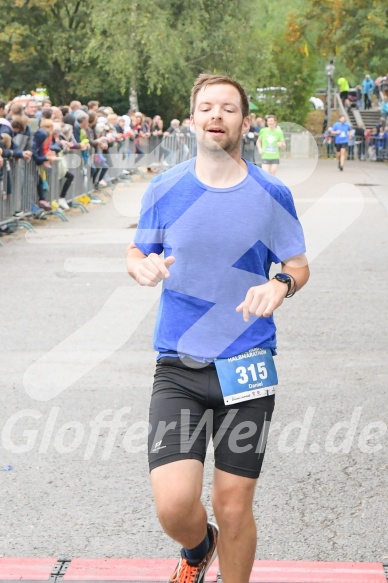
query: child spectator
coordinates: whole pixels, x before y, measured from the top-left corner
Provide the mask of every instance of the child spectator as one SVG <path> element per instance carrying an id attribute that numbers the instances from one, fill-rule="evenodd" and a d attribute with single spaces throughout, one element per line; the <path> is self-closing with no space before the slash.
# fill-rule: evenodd
<path id="1" fill-rule="evenodd" d="M 32 147 L 32 155 L 36 165 L 39 167 L 39 172 L 37 189 L 38 191 L 38 206 L 47 212 L 52 210 L 51 204 L 45 200 L 45 194 L 48 190 L 48 186 L 46 173 L 46 169 L 51 167 L 50 162 L 54 162 L 58 160 L 56 153 L 53 151 L 52 144 L 52 138 L 54 127 L 54 122 L 50 119 L 43 119 L 40 127 L 34 135 Z"/>

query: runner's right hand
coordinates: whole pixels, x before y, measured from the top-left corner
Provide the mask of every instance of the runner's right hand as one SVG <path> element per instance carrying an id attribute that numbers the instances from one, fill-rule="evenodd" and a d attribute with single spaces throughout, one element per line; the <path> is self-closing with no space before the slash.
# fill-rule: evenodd
<path id="1" fill-rule="evenodd" d="M 136 271 L 136 280 L 140 285 L 154 287 L 161 281 L 168 278 L 170 276 L 169 267 L 176 261 L 172 255 L 164 259 L 155 253 L 151 253 L 150 255 L 140 261 Z"/>

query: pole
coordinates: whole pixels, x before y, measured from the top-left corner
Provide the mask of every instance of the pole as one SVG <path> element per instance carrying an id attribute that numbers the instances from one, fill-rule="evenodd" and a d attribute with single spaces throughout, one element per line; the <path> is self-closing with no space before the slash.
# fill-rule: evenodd
<path id="1" fill-rule="evenodd" d="M 331 123 L 331 76 L 332 75 L 328 74 L 328 78 L 327 97 L 327 127 L 330 127 Z"/>
<path id="2" fill-rule="evenodd" d="M 335 67 L 332 59 L 325 67 L 325 71 L 327 75 L 327 126 L 330 127 L 331 119 L 331 104 L 332 82 L 332 76 L 334 73 Z"/>

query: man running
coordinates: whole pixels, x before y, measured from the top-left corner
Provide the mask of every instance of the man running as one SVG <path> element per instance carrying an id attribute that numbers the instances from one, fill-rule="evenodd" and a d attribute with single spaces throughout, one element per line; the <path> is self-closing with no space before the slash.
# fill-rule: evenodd
<path id="1" fill-rule="evenodd" d="M 262 157 L 262 169 L 275 176 L 280 161 L 279 148 L 285 148 L 286 146 L 283 133 L 280 128 L 277 127 L 277 121 L 276 116 L 270 114 L 267 118 L 267 127 L 265 127 L 260 130 L 257 142 L 258 151 Z"/>
<path id="2" fill-rule="evenodd" d="M 348 137 L 351 126 L 347 123 L 344 114 L 339 119 L 332 127 L 331 132 L 335 137 L 336 156 L 338 163 L 338 167 L 340 171 L 343 171 L 344 165 L 346 159 L 346 155 L 348 147 Z"/>
<path id="3" fill-rule="evenodd" d="M 144 196 L 138 228 L 128 252 L 127 265 L 130 275 L 141 285 L 154 287 L 163 281 L 162 293 L 153 344 L 158 353 L 150 410 L 149 459 L 152 486 L 158 517 L 165 532 L 182 546 L 181 557 L 168 583 L 203 583 L 207 571 L 218 552 L 223 583 L 248 583 L 256 551 L 256 526 L 252 509 L 255 487 L 263 461 L 266 439 L 274 405 L 276 334 L 272 313 L 307 282 L 309 275 L 302 229 L 297 217 L 291 193 L 280 181 L 241 158 L 241 141 L 249 126 L 249 109 L 247 95 L 239 83 L 229 77 L 203 74 L 195 82 L 191 95 L 191 126 L 198 141 L 198 155 L 152 180 Z M 212 502 L 217 525 L 210 523 L 201 500 L 204 462 L 210 435 L 213 439 L 215 463 Z M 272 263 L 281 263 L 281 270 L 270 280 L 269 270 Z"/>
<path id="4" fill-rule="evenodd" d="M 350 88 L 348 80 L 344 77 L 343 76 L 338 79 L 337 83 L 339 88 L 340 98 L 344 107 L 346 108 L 350 106 L 350 102 L 348 97 L 349 95 L 349 90 Z"/>

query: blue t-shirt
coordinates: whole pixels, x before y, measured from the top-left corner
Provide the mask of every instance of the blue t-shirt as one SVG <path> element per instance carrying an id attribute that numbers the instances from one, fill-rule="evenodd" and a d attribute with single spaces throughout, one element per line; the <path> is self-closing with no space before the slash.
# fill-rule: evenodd
<path id="1" fill-rule="evenodd" d="M 340 133 L 335 135 L 335 143 L 338 144 L 347 143 L 348 141 L 348 132 L 350 131 L 351 127 L 347 122 L 342 123 L 338 121 L 334 124 L 332 128 L 334 132 L 335 131 L 340 130 Z"/>
<path id="2" fill-rule="evenodd" d="M 305 252 L 304 236 L 297 217 L 291 193 L 279 180 L 248 162 L 248 174 L 242 182 L 230 188 L 212 188 L 200 182 L 194 173 L 195 157 L 154 178 L 149 185 L 143 198 L 140 218 L 134 241 L 137 247 L 146 255 L 153 253 L 175 256 L 176 261 L 170 268 L 170 276 L 163 284 L 154 337 L 154 348 L 162 355 L 174 352 L 201 360 L 209 360 L 233 356 L 256 346 L 276 349 L 276 330 L 273 318 L 251 317 L 249 322 L 244 322 L 242 314 L 236 312 L 236 308 L 244 299 L 249 288 L 264 283 L 268 280 L 270 266 Z"/>

